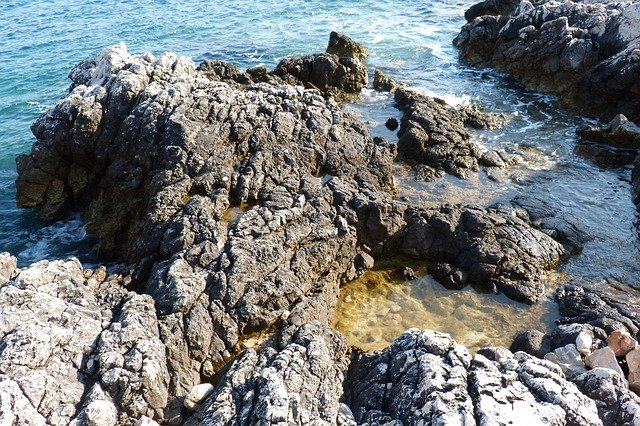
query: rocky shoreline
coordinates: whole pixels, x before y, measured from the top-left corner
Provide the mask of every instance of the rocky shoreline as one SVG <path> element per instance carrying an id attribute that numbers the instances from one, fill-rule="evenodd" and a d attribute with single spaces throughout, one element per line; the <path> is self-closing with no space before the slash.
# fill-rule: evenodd
<path id="1" fill-rule="evenodd" d="M 456 290 L 470 284 L 533 304 L 551 289 L 548 273 L 573 250 L 555 229 L 536 227 L 530 213 L 521 207 L 446 205 L 436 208 L 409 204 L 394 197 L 393 161 L 409 162 L 421 175 L 435 180 L 447 173 L 462 178 L 483 168 L 509 168 L 510 158 L 499 151 L 483 151 L 471 141 L 465 126 L 493 128 L 506 118 L 471 107 L 455 108 L 376 74 L 377 85 L 393 92 L 401 114 L 398 146 L 370 135 L 365 125 L 334 101 L 362 89 L 367 83 L 366 48 L 335 32 L 326 53 L 284 60 L 274 70 L 252 69 L 243 72 L 224 62 L 195 63 L 172 54 L 131 56 L 124 45 L 111 47 L 72 69 L 70 93 L 39 118 L 32 128 L 37 140 L 30 154 L 18 158 L 18 205 L 38 208 L 44 218 L 53 221 L 73 212 L 82 212 L 101 258 L 118 260 L 119 268 L 85 270 L 77 260 L 43 261 L 20 270 L 9 253 L 0 255 L 0 418 L 11 424 L 143 425 L 160 424 L 507 424 L 524 416 L 541 424 L 634 424 L 640 421 L 640 397 L 628 389 L 639 385 L 634 355 L 626 356 L 624 377 L 611 373 L 611 358 L 600 363 L 588 357 L 606 348 L 609 336 L 620 329 L 630 343 L 639 339 L 638 295 L 631 289 L 597 292 L 595 283 L 574 283 L 558 288 L 557 298 L 563 316 L 557 329 L 545 336 L 532 330 L 517 337 L 512 348 L 483 348 L 474 355 L 445 334 L 409 329 L 386 350 L 369 354 L 348 347 L 343 337 L 329 326 L 342 284 L 364 274 L 379 258 L 400 252 L 426 262 L 443 285 Z M 569 363 L 564 355 L 574 347 L 588 358 L 588 372 L 580 355 Z"/>

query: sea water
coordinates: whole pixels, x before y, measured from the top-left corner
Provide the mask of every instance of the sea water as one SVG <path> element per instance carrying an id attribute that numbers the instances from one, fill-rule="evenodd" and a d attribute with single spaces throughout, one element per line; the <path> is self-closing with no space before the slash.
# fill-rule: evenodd
<path id="1" fill-rule="evenodd" d="M 474 138 L 485 147 L 534 152 L 533 160 L 527 161 L 522 178 L 497 185 L 481 173 L 469 181 L 448 177 L 432 184 L 415 184 L 414 197 L 433 202 L 470 202 L 485 206 L 508 202 L 517 195 L 544 199 L 562 216 L 571 219 L 589 239 L 582 252 L 561 266 L 569 276 L 612 276 L 634 285 L 640 269 L 640 254 L 636 227 L 637 213 L 631 200 L 629 168 L 602 169 L 574 153 L 575 128 L 586 119 L 559 110 L 552 98 L 524 89 L 493 70 L 471 68 L 460 62 L 451 41 L 464 23 L 464 12 L 474 1 L 462 0 L 452 2 L 383 0 L 372 2 L 340 0 L 320 1 L 293 1 L 145 0 L 133 1 L 3 0 L 0 4 L 0 221 L 0 251 L 8 251 L 17 256 L 22 266 L 41 259 L 79 256 L 83 262 L 95 262 L 90 249 L 92 241 L 84 232 L 82 218 L 75 216 L 54 224 L 42 223 L 35 211 L 15 208 L 15 156 L 29 151 L 34 140 L 29 127 L 46 108 L 66 93 L 70 82 L 66 74 L 77 61 L 95 56 L 103 47 L 124 41 L 132 53 L 172 51 L 198 61 L 212 59 L 232 62 L 241 68 L 260 65 L 273 68 L 282 57 L 325 51 L 330 30 L 343 31 L 370 48 L 369 69 L 379 68 L 425 93 L 438 96 L 451 103 L 477 102 L 488 110 L 504 112 L 512 119 L 503 130 L 472 133 Z M 369 124 L 372 133 L 395 141 L 395 135 L 384 128 L 386 117 L 399 116 L 389 95 L 365 89 L 360 99 L 348 105 Z"/>

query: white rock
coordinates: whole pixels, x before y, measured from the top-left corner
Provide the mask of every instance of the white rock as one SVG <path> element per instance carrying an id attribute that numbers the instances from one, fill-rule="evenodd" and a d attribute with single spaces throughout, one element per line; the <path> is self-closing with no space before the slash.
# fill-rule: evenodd
<path id="1" fill-rule="evenodd" d="M 191 410 L 195 410 L 197 404 L 201 402 L 207 398 L 211 394 L 213 390 L 213 385 L 209 383 L 203 383 L 193 387 L 187 395 L 185 396 L 184 405 L 187 409 Z"/>
<path id="2" fill-rule="evenodd" d="M 143 416 L 137 420 L 134 424 L 134 426 L 159 426 L 159 424 L 155 421 L 146 416 Z"/>
<path id="3" fill-rule="evenodd" d="M 117 423 L 117 412 L 116 408 L 112 402 L 104 400 L 92 401 L 83 411 L 84 415 L 85 424 L 89 426 L 115 426 Z"/>
<path id="4" fill-rule="evenodd" d="M 593 340 L 592 336 L 588 332 L 583 331 L 578 334 L 576 341 L 576 346 L 578 351 L 583 355 L 587 355 L 590 353 Z"/>
<path id="5" fill-rule="evenodd" d="M 620 366 L 617 361 L 616 357 L 613 351 L 610 347 L 604 347 L 593 352 L 586 357 L 585 360 L 586 365 L 592 368 L 598 367 L 611 369 L 616 372 L 622 377 L 624 377 L 623 373 Z"/>

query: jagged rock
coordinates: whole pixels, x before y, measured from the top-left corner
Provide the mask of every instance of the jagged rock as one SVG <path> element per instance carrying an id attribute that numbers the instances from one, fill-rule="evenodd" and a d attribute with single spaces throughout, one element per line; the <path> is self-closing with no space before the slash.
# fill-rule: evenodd
<path id="1" fill-rule="evenodd" d="M 640 299 L 635 289 L 618 282 L 610 280 L 599 282 L 586 282 L 576 281 L 558 288 L 556 296 L 562 318 L 558 321 L 562 324 L 587 324 L 604 332 L 601 340 L 605 340 L 607 335 L 615 330 L 626 329 L 637 341 L 640 324 L 640 314 L 637 309 Z"/>
<path id="2" fill-rule="evenodd" d="M 543 233 L 534 229 L 525 221 L 517 217 L 513 211 L 502 209 L 485 209 L 470 207 L 446 206 L 435 210 L 412 210 L 407 215 L 407 226 L 402 235 L 401 251 L 408 255 L 450 264 L 453 272 L 456 267 L 467 274 L 466 282 L 487 286 L 490 290 L 502 292 L 512 299 L 532 304 L 546 292 L 546 272 L 564 256 L 565 252 L 561 245 Z M 464 273 L 455 282 L 463 283 Z"/>
<path id="3" fill-rule="evenodd" d="M 100 281 L 94 277 L 86 279 L 81 265 L 76 259 L 67 261 L 42 261 L 21 270 L 15 278 L 0 287 L 0 366 L 2 381 L 0 401 L 12 400 L 1 410 L 6 418 L 39 419 L 46 419 L 47 424 L 65 424 L 77 417 L 79 424 L 119 424 L 121 413 L 155 415 L 160 417 L 166 404 L 168 375 L 166 370 L 164 345 L 154 335 L 158 326 L 150 297 L 128 293 L 118 282 L 117 278 Z M 164 394 L 164 400 L 154 400 L 154 395 Z M 147 301 L 146 306 L 134 303 L 140 300 Z M 118 339 L 109 339 L 110 333 L 116 333 Z M 148 320 L 141 322 L 145 314 Z M 132 363 L 132 357 L 139 360 Z"/>
<path id="4" fill-rule="evenodd" d="M 393 93 L 400 85 L 397 81 L 385 75 L 381 69 L 376 68 L 374 74 L 373 86 L 376 90 L 380 91 L 389 92 Z"/>
<path id="5" fill-rule="evenodd" d="M 457 108 L 449 106 L 442 100 L 419 94 L 406 88 L 397 88 L 395 92 L 395 100 L 397 108 L 403 113 L 400 130 L 398 132 L 398 157 L 404 161 L 426 165 L 436 170 L 446 172 L 461 178 L 467 177 L 469 173 L 478 170 L 478 160 L 483 156 L 480 147 L 471 141 L 470 136 L 465 127 L 467 125 L 484 128 L 499 127 L 504 123 L 504 117 L 498 114 L 484 113 L 473 107 L 465 107 Z"/>
<path id="6" fill-rule="evenodd" d="M 347 57 L 362 61 L 366 60 L 369 54 L 368 49 L 359 43 L 342 33 L 331 31 L 330 37 L 326 53 L 333 54 L 342 57 Z"/>
<path id="7" fill-rule="evenodd" d="M 465 15 L 467 22 L 453 43 L 460 49 L 460 58 L 474 65 L 491 66 L 510 74 L 528 86 L 558 94 L 565 103 L 582 111 L 609 119 L 620 112 L 634 120 L 640 119 L 640 84 L 636 77 L 640 71 L 639 41 L 640 6 L 637 2 L 527 1 L 503 1 L 487 0 L 470 8 Z"/>
<path id="8" fill-rule="evenodd" d="M 586 369 L 580 353 L 575 344 L 571 344 L 558 348 L 551 352 L 544 355 L 544 359 L 545 359 L 559 365 L 566 377 L 570 379 L 583 373 L 586 372 Z"/>
<path id="9" fill-rule="evenodd" d="M 258 353 L 250 349 L 237 359 L 223 376 L 209 397 L 187 421 L 185 425 L 217 425 L 232 422 L 239 425 L 264 424 L 336 424 L 340 414 L 344 417 L 344 412 L 339 401 L 342 385 L 343 371 L 347 366 L 346 346 L 340 335 L 316 322 L 304 325 L 292 335 L 292 339 L 278 347 L 268 346 Z"/>
<path id="10" fill-rule="evenodd" d="M 447 335 L 435 332 L 412 330 L 407 331 L 386 350 L 376 353 L 359 355 L 354 359 L 345 382 L 345 401 L 352 409 L 358 424 L 376 425 L 393 424 L 519 424 L 523 418 L 530 424 L 579 425 L 600 425 L 596 404 L 579 391 L 575 385 L 566 380 L 559 367 L 521 352 L 514 354 L 503 348 L 483 348 L 472 358 L 464 347 L 458 345 Z"/>
<path id="11" fill-rule="evenodd" d="M 626 119 L 624 115 L 618 114 L 609 124 L 602 126 L 585 125 L 578 128 L 577 132 L 581 139 L 575 149 L 576 153 L 588 156 L 594 159 L 597 164 L 603 166 L 624 166 L 632 163 L 637 156 L 640 148 L 640 128 Z"/>
<path id="12" fill-rule="evenodd" d="M 336 55 L 326 53 L 296 58 L 286 58 L 281 61 L 273 72 L 274 76 L 278 77 L 287 84 L 302 85 L 308 88 L 315 88 L 332 95 L 348 94 L 358 92 L 368 84 L 368 74 L 367 69 L 359 60 L 348 57 L 340 57 Z"/>
<path id="13" fill-rule="evenodd" d="M 581 252 L 585 243 L 590 241 L 594 238 L 586 231 L 570 216 L 558 213 L 558 209 L 547 200 L 537 197 L 519 195 L 512 200 L 511 204 L 526 211 L 533 225 L 549 234 L 556 240 L 560 242 L 571 254 L 576 254 Z"/>
<path id="14" fill-rule="evenodd" d="M 467 392 L 467 371 L 472 357 L 465 348 L 455 343 L 448 335 L 430 331 L 420 331 L 412 328 L 395 340 L 393 344 L 382 352 L 370 354 L 360 354 L 352 363 L 345 385 L 345 401 L 351 408 L 358 424 L 363 425 L 404 424 L 475 424 L 473 406 Z"/>
<path id="15" fill-rule="evenodd" d="M 615 330 L 607 337 L 606 341 L 608 345 L 617 357 L 621 357 L 626 355 L 630 351 L 634 349 L 637 345 L 637 341 L 629 335 L 628 331 L 624 330 Z"/>
<path id="16" fill-rule="evenodd" d="M 519 424 L 523 419 L 527 419 L 527 424 L 554 425 L 601 425 L 596 406 L 593 401 L 582 394 L 574 384 L 566 380 L 560 368 L 553 363 L 533 357 L 523 352 L 512 354 L 502 348 L 487 348 L 482 350 L 474 357 L 469 373 L 470 392 L 480 424 Z"/>
<path id="17" fill-rule="evenodd" d="M 630 392 L 625 383 L 623 378 L 609 369 L 601 368 L 595 368 L 574 379 L 574 383 L 577 385 L 581 392 L 593 400 L 598 408 L 599 415 L 604 425 L 637 425 L 640 421 L 640 397 Z"/>

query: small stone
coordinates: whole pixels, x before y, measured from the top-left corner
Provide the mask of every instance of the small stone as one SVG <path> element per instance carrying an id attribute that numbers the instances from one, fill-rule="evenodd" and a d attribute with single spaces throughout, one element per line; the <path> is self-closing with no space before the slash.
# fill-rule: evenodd
<path id="1" fill-rule="evenodd" d="M 575 344 L 571 344 L 558 348 L 552 352 L 548 353 L 543 358 L 550 361 L 560 366 L 562 370 L 568 378 L 575 377 L 586 372 L 586 369 L 577 348 Z"/>
<path id="2" fill-rule="evenodd" d="M 602 367 L 603 368 L 608 368 L 612 370 L 617 372 L 621 377 L 624 377 L 622 370 L 620 366 L 617 361 L 615 354 L 610 347 L 604 347 L 593 352 L 586 357 L 585 360 L 586 365 L 592 368 Z"/>
<path id="3" fill-rule="evenodd" d="M 369 254 L 362 252 L 355 257 L 354 261 L 354 265 L 357 271 L 365 271 L 373 268 L 375 261 Z"/>
<path id="4" fill-rule="evenodd" d="M 396 304 L 392 304 L 390 307 L 390 312 L 393 313 L 398 313 L 402 311 L 402 307 L 400 305 Z"/>
<path id="5" fill-rule="evenodd" d="M 636 347 L 637 343 L 626 330 L 614 330 L 607 338 L 607 342 L 608 346 L 612 349 L 616 356 L 623 356 Z"/>
<path id="6" fill-rule="evenodd" d="M 386 128 L 391 131 L 395 131 L 399 126 L 399 123 L 397 119 L 395 118 L 389 118 L 385 123 Z"/>
<path id="7" fill-rule="evenodd" d="M 346 303 L 351 303 L 353 299 L 352 298 L 350 295 L 346 295 L 348 296 L 345 296 L 344 301 Z"/>
<path id="8" fill-rule="evenodd" d="M 409 267 L 404 267 L 402 272 L 405 279 L 409 280 L 413 280 L 417 278 L 417 275 L 413 269 Z"/>
<path id="9" fill-rule="evenodd" d="M 592 336 L 585 332 L 581 331 L 576 338 L 576 346 L 578 351 L 583 355 L 587 355 L 591 352 L 591 348 L 593 341 Z"/>
<path id="10" fill-rule="evenodd" d="M 191 410 L 195 410 L 198 404 L 207 398 L 212 392 L 214 388 L 212 384 L 208 383 L 203 383 L 193 387 L 187 395 L 185 396 L 184 405 L 187 409 Z"/>

